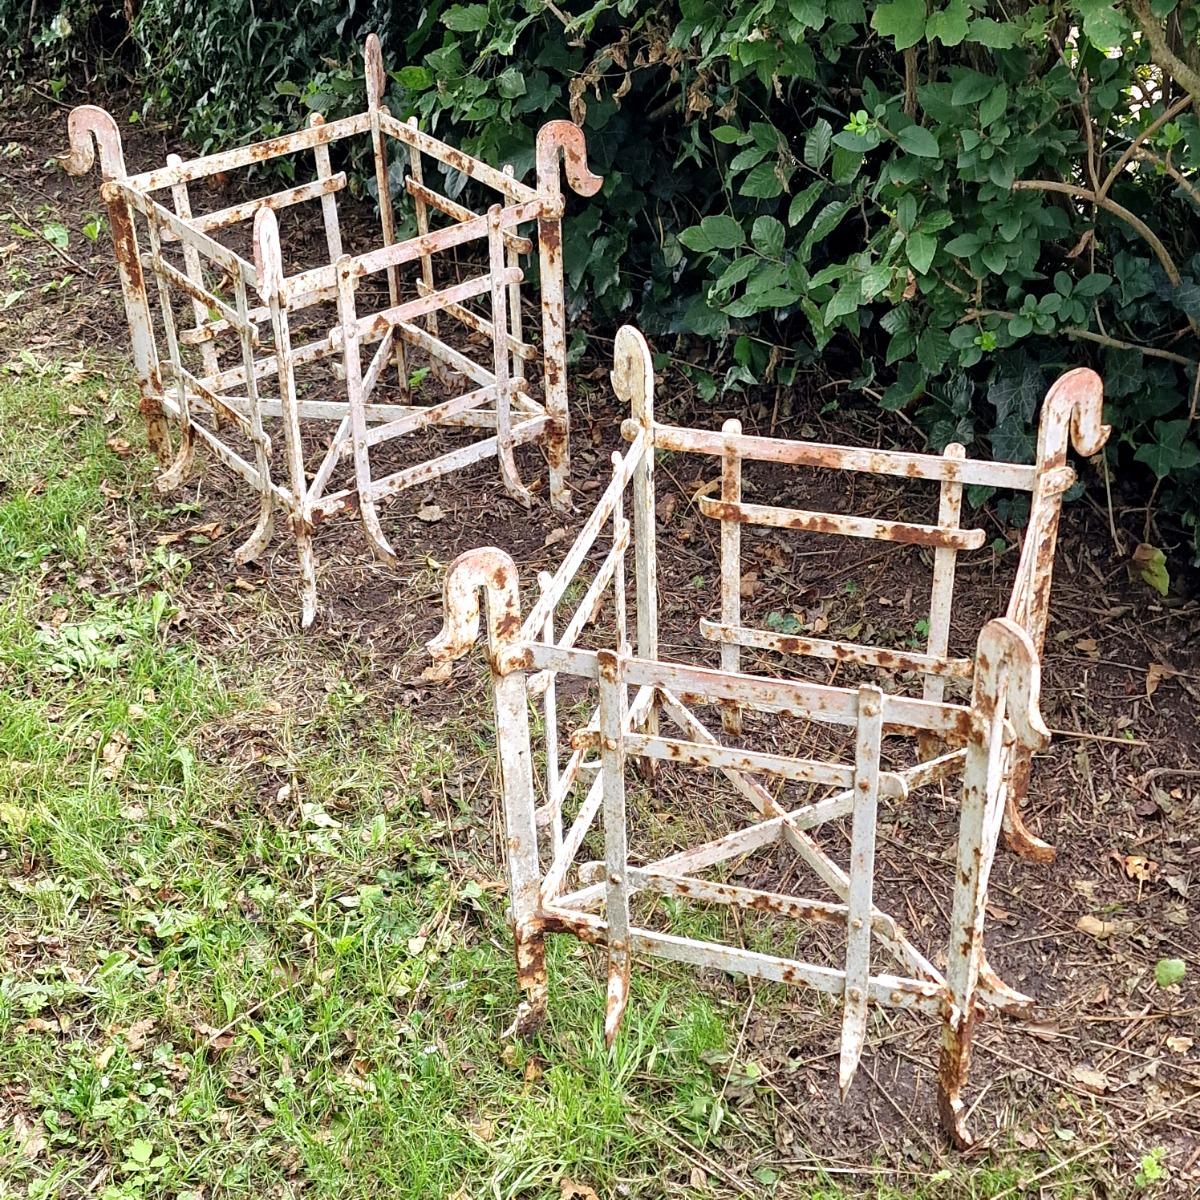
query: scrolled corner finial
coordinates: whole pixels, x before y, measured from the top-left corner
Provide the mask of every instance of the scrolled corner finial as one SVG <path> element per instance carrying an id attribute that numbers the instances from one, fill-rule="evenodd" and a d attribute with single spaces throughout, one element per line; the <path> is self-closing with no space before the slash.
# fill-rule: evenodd
<path id="1" fill-rule="evenodd" d="M 253 253 L 255 270 L 258 277 L 258 293 L 266 304 L 282 290 L 284 278 L 282 255 L 277 216 L 270 207 L 262 207 L 255 214 L 253 229 Z"/>
<path id="2" fill-rule="evenodd" d="M 545 191 L 557 185 L 558 151 L 562 152 L 563 169 L 570 187 L 581 196 L 593 196 L 603 184 L 603 178 L 592 173 L 588 167 L 586 141 L 582 128 L 571 121 L 559 119 L 548 122 L 540 128 L 537 136 L 536 153 L 538 184 L 539 191 Z"/>
<path id="3" fill-rule="evenodd" d="M 60 157 L 65 170 L 72 175 L 83 175 L 92 169 L 99 148 L 101 174 L 104 181 L 123 178 L 126 174 L 120 132 L 114 119 L 106 110 L 94 105 L 80 105 L 71 110 L 68 120 L 69 153 Z"/>
<path id="4" fill-rule="evenodd" d="M 380 106 L 386 85 L 386 74 L 383 62 L 380 38 L 373 32 L 367 36 L 364 46 L 364 60 L 365 78 L 369 108 L 374 109 Z"/>
<path id="5" fill-rule="evenodd" d="M 1007 696 L 1005 712 L 1018 739 L 1030 750 L 1040 749 L 1050 741 L 1051 733 L 1040 712 L 1040 663 L 1033 641 L 1028 633 L 1009 617 L 998 617 L 988 622 L 980 633 L 976 656 L 977 670 L 990 677 L 991 686 L 996 686 L 1003 672 L 1006 677 Z"/>
<path id="6" fill-rule="evenodd" d="M 649 348 L 642 333 L 633 325 L 624 325 L 618 330 L 614 343 L 613 365 L 610 378 L 614 392 L 619 399 L 630 406 L 636 417 L 641 409 L 648 409 L 652 400 L 653 386 L 653 366 Z"/>
<path id="7" fill-rule="evenodd" d="M 443 626 L 439 634 L 425 644 L 435 663 L 451 662 L 465 655 L 478 638 L 480 622 L 480 594 L 486 595 L 489 646 L 493 651 L 513 638 L 519 631 L 521 623 L 517 569 L 512 557 L 496 547 L 482 547 L 464 552 L 449 565 L 443 584 Z"/>
<path id="8" fill-rule="evenodd" d="M 1039 465 L 1059 465 L 1065 458 L 1068 438 L 1078 454 L 1087 458 L 1097 454 L 1105 446 L 1112 428 L 1102 423 L 1103 382 L 1096 372 L 1088 368 L 1075 368 L 1061 376 L 1051 387 L 1045 399 L 1039 430 L 1037 456 Z"/>

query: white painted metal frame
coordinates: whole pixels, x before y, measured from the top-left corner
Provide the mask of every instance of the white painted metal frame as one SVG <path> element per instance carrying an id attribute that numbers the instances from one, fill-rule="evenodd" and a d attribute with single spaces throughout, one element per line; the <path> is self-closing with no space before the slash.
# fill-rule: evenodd
<path id="1" fill-rule="evenodd" d="M 538 134 L 536 187 L 471 156 L 392 116 L 383 100 L 386 77 L 376 36 L 365 45 L 368 110 L 327 124 L 315 113 L 306 130 L 186 162 L 173 154 L 162 169 L 128 175 L 116 124 L 105 110 L 86 105 L 71 111 L 68 171 L 89 171 L 98 151 L 149 444 L 163 466 L 157 485 L 167 491 L 186 480 L 200 443 L 258 493 L 258 520 L 234 558 L 243 563 L 262 555 L 281 511 L 295 538 L 302 577 L 303 625 L 312 623 L 317 605 L 312 531 L 316 523 L 340 512 L 357 512 L 372 552 L 385 561 L 395 561 L 376 509 L 389 495 L 494 456 L 507 492 L 527 507 L 532 496 L 519 477 L 513 448 L 532 441 L 543 444 L 549 466 L 549 495 L 554 507 L 568 509 L 569 438 L 562 255 L 560 157 L 573 190 L 591 196 L 602 182 L 587 170 L 583 132 L 568 121 L 551 121 Z M 380 246 L 363 254 L 345 254 L 336 200 L 348 177 L 331 169 L 330 145 L 364 136 L 371 139 L 380 213 Z M 287 156 L 300 171 L 310 162 L 316 179 L 208 213 L 195 213 L 189 185 Z M 290 276 L 286 273 L 276 211 L 307 203 L 319 204 L 329 263 Z M 372 451 L 382 444 L 434 427 L 482 431 L 479 439 L 379 477 L 372 468 Z M 523 334 L 521 288 L 535 243 L 520 231 L 537 223 L 543 342 L 535 347 Z M 431 187 L 422 171 L 427 160 L 442 168 L 450 185 L 464 177 L 496 197 L 486 212 L 477 213 Z M 398 242 L 392 203 L 392 148 L 402 151 L 417 234 Z M 436 403 L 419 404 L 410 386 L 407 350 L 423 350 L 451 397 Z M 336 317 L 319 336 L 297 344 L 291 324 L 298 312 L 336 304 Z M 486 359 L 477 361 L 439 336 L 439 316 L 486 342 Z M 386 273 L 389 303 L 380 311 L 361 312 L 360 284 L 376 273 Z M 330 359 L 341 382 L 313 393 L 297 372 Z M 487 262 L 463 280 L 447 257 L 459 249 L 478 249 Z M 306 466 L 306 433 L 334 427 L 313 473 Z M 252 221 L 253 262 L 219 238 Z M 399 404 L 375 394 L 390 367 L 395 367 Z M 350 485 L 329 490 L 343 459 L 354 467 Z M 154 276 L 161 314 L 154 319 L 145 274 Z M 262 427 L 264 418 L 279 425 L 282 444 L 275 445 Z M 403 299 L 402 267 L 420 271 Z M 541 365 L 541 397 L 530 390 L 531 368 Z M 175 302 L 190 310 L 191 325 L 180 329 Z M 168 419 L 179 426 L 178 446 L 171 448 Z M 432 229 L 432 212 L 450 221 Z M 220 361 L 233 348 L 238 361 Z M 275 395 L 259 392 L 270 380 Z M 155 195 L 170 191 L 169 206 Z"/>
<path id="2" fill-rule="evenodd" d="M 444 628 L 429 648 L 437 660 L 461 657 L 478 636 L 481 592 L 486 606 L 518 979 L 524 997 L 513 1030 L 526 1032 L 543 1016 L 547 1000 L 544 936 L 563 931 L 607 948 L 606 1038 L 614 1038 L 627 1004 L 632 954 L 644 954 L 809 987 L 841 1000 L 839 1083 L 844 1094 L 862 1056 L 870 1004 L 907 1008 L 939 1018 L 943 1032 L 938 1094 L 944 1125 L 957 1143 L 968 1142 L 962 1098 L 974 1021 L 983 1008 L 1023 1013 L 1033 1001 L 1002 983 L 985 963 L 983 929 L 988 876 L 1003 824 L 1016 849 L 1037 856 L 1044 846 L 1025 831 L 1018 808 L 1030 757 L 1049 737 L 1038 711 L 1039 677 L 1058 509 L 1073 474 L 1066 464 L 1068 429 L 1081 453 L 1097 453 L 1109 432 L 1100 424 L 1101 384 L 1091 371 L 1071 371 L 1053 386 L 1044 404 L 1037 464 L 1030 466 L 969 460 L 958 445 L 941 456 L 843 448 L 744 435 L 735 421 L 717 433 L 660 424 L 653 418 L 651 357 L 639 332 L 627 326 L 618 333 L 612 381 L 618 396 L 632 406 L 623 430 L 629 449 L 613 457 L 613 476 L 555 574 L 540 576 L 538 597 L 523 617 L 514 562 L 495 547 L 467 552 L 452 564 L 445 579 Z M 739 525 L 750 522 L 927 545 L 935 551 L 929 644 L 920 655 L 827 640 L 792 638 L 741 626 Z M 720 646 L 720 667 L 665 661 L 658 647 L 654 487 L 655 449 L 696 453 L 720 460 L 721 499 L 704 507 L 721 524 L 721 622 L 702 622 L 703 633 Z M 926 957 L 873 896 L 877 805 L 903 803 L 911 789 L 958 776 L 962 778 L 957 857 L 944 972 Z M 1008 614 L 984 625 L 971 660 L 947 656 L 955 554 L 980 543 L 977 531 L 960 529 L 962 486 L 970 482 L 1031 492 L 1032 518 Z M 741 501 L 741 462 L 754 459 L 935 481 L 942 491 L 936 527 L 752 506 Z M 749 802 L 748 821 L 729 832 L 652 861 L 631 862 L 625 768 L 658 760 L 716 770 Z M 647 892 L 841 926 L 847 937 L 843 962 L 828 966 L 638 925 L 630 903 Z M 727 731 L 738 731 L 748 710 L 852 730 L 853 761 L 839 762 L 725 744 L 696 713 L 704 705 L 720 709 Z M 918 671 L 927 682 L 919 699 L 871 684 L 847 687 L 742 673 L 738 652 L 744 645 L 857 662 L 886 672 Z M 709 869 L 770 845 L 786 848 L 823 883 L 831 898 L 808 898 L 743 887 L 705 877 Z M 595 687 L 598 703 L 590 719 L 560 740 L 557 684 L 568 675 Z M 884 770 L 880 752 L 885 735 L 938 750 L 904 770 Z M 822 825 L 845 818 L 850 822 L 848 859 L 843 866 L 811 834 Z M 768 784 L 788 780 L 826 785 L 831 794 L 789 809 Z M 581 649 L 577 638 L 610 601 L 611 648 Z M 541 697 L 545 777 L 537 781 L 528 707 Z M 623 571 L 631 544 L 635 559 L 635 627 L 630 640 Z M 973 680 L 969 702 L 947 702 L 941 689 L 947 676 Z M 874 945 L 895 959 L 894 974 L 871 969 Z M 555 611 L 583 588 L 571 614 L 560 624 Z M 602 860 L 579 861 L 590 833 Z M 597 555 L 590 582 L 584 587 L 580 569 Z M 631 494 L 632 524 L 623 511 Z"/>

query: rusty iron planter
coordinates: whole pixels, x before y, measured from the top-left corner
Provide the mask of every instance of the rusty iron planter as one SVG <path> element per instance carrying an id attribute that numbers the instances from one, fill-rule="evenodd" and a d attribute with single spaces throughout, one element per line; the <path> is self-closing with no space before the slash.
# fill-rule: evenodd
<path id="1" fill-rule="evenodd" d="M 537 134 L 535 186 L 519 182 L 510 166 L 500 170 L 392 116 L 383 100 L 386 79 L 378 39 L 372 34 L 364 47 L 368 110 L 327 124 L 315 113 L 307 129 L 188 161 L 171 154 L 164 168 L 129 175 L 116 123 L 107 112 L 90 104 L 71 111 L 66 169 L 77 175 L 90 170 L 98 155 L 148 440 L 162 467 L 157 486 L 167 492 L 186 481 L 199 444 L 246 482 L 258 496 L 257 521 L 234 557 L 244 563 L 262 555 L 281 514 L 294 535 L 302 576 L 302 623 L 311 624 L 318 606 L 312 527 L 335 513 L 357 513 L 372 552 L 389 563 L 394 559 L 376 509 L 389 495 L 494 456 L 507 492 L 525 506 L 532 500 L 513 459 L 515 446 L 537 441 L 549 460 L 549 499 L 559 510 L 570 507 L 560 160 L 573 190 L 592 196 L 602 182 L 587 169 L 583 133 L 569 121 L 550 121 Z M 336 200 L 348 177 L 331 169 L 330 147 L 345 140 L 370 138 L 379 200 L 380 245 L 362 254 L 344 253 Z M 231 172 L 280 159 L 313 180 L 209 212 L 195 212 L 194 202 Z M 371 451 L 382 443 L 436 427 L 484 431 L 480 439 L 380 477 L 372 471 Z M 327 262 L 301 273 L 286 273 L 276 212 L 300 205 L 319 206 Z M 522 286 L 535 242 L 521 232 L 537 224 L 542 342 L 535 347 L 523 331 Z M 451 398 L 421 405 L 411 390 L 408 352 L 422 350 Z M 429 184 L 422 169 L 431 163 L 445 174 L 447 191 L 469 182 L 492 200 L 479 214 Z M 411 203 L 416 235 L 398 242 L 392 192 L 400 162 L 403 158 L 403 190 Z M 291 321 L 323 304 L 334 308 L 317 335 L 297 345 Z M 388 305 L 362 313 L 359 284 L 377 273 L 387 274 Z M 449 345 L 438 331 L 458 323 L 485 347 L 481 362 Z M 314 473 L 306 468 L 305 435 L 327 424 L 333 427 Z M 252 221 L 252 261 L 230 247 L 228 235 Z M 477 249 L 485 265 L 460 279 L 455 251 Z M 382 402 L 375 394 L 390 367 L 395 369 L 400 403 Z M 343 458 L 354 468 L 349 485 L 329 490 Z M 322 362 L 330 375 L 316 383 L 304 373 Z M 540 365 L 541 397 L 527 383 Z M 154 278 L 158 312 L 153 307 L 147 277 Z M 168 423 L 179 427 L 173 447 Z"/>
<path id="2" fill-rule="evenodd" d="M 614 1039 L 627 1004 L 632 955 L 648 955 L 812 988 L 841 1002 L 839 1084 L 844 1096 L 861 1061 L 871 1004 L 908 1009 L 940 1020 L 939 1107 L 944 1126 L 957 1145 L 970 1143 L 963 1097 L 974 1025 L 983 1010 L 1027 1013 L 1034 1000 L 1002 983 L 985 960 L 984 923 L 989 875 L 999 839 L 1022 855 L 1044 861 L 1054 850 L 1028 832 L 1021 815 L 1031 757 L 1050 737 L 1039 713 L 1040 663 L 1061 500 L 1075 473 L 1066 463 L 1068 440 L 1085 456 L 1099 452 L 1110 432 L 1101 423 L 1102 382 L 1091 370 L 1073 370 L 1054 383 L 1043 406 L 1035 465 L 969 460 L 959 444 L 938 455 L 850 448 L 744 435 L 735 420 L 716 432 L 660 424 L 653 418 L 651 357 L 639 332 L 626 326 L 617 337 L 612 385 L 632 412 L 621 428 L 629 448 L 613 457 L 613 475 L 556 572 L 540 575 L 538 598 L 523 612 L 514 561 L 496 547 L 467 551 L 450 566 L 444 582 L 444 629 L 428 646 L 441 662 L 463 656 L 478 637 L 482 598 L 486 614 L 518 979 L 523 997 L 512 1032 L 526 1032 L 543 1017 L 547 1002 L 545 934 L 567 932 L 608 951 L 606 1037 Z M 741 623 L 741 530 L 746 523 L 927 546 L 934 566 L 927 644 L 920 653 L 826 639 L 788 637 Z M 720 522 L 720 620 L 702 619 L 699 632 L 719 649 L 719 667 L 666 660 L 658 649 L 654 471 L 657 448 L 717 459 L 721 499 L 701 502 L 701 513 Z M 928 959 L 875 899 L 874 860 L 878 807 L 901 805 L 916 787 L 958 778 L 958 830 L 944 971 Z M 747 821 L 733 831 L 651 861 L 633 861 L 626 805 L 626 766 L 667 761 L 721 773 L 748 804 Z M 982 531 L 961 528 L 963 486 L 968 482 L 1028 492 L 1031 516 L 1007 611 L 982 627 L 971 659 L 947 655 L 956 555 L 982 544 Z M 741 497 L 742 465 L 747 459 L 933 482 L 939 486 L 938 522 L 933 526 L 745 504 Z M 847 933 L 844 959 L 830 966 L 637 926 L 630 912 L 638 891 L 763 912 L 796 921 L 833 922 Z M 747 710 L 852 730 L 853 754 L 847 763 L 787 755 L 724 742 L 695 711 L 705 705 L 719 712 L 726 736 L 739 734 Z M 795 856 L 831 895 L 812 899 L 744 887 L 705 877 L 707 870 L 769 845 Z M 742 672 L 743 647 L 856 663 L 880 671 L 879 682 L 847 687 Z M 555 689 L 568 676 L 597 700 L 591 718 L 572 731 L 561 732 Z M 840 818 L 849 821 L 848 855 L 839 863 L 810 832 Z M 609 648 L 581 649 L 576 641 L 605 603 L 611 605 Z M 880 760 L 883 737 L 911 741 L 917 765 L 888 771 Z M 826 786 L 828 795 L 791 807 L 778 799 L 786 780 Z M 588 833 L 603 842 L 603 861 L 578 861 Z M 969 699 L 946 700 L 946 679 L 971 679 Z M 873 945 L 892 955 L 895 974 L 871 970 Z M 625 563 L 634 555 L 634 616 L 627 613 Z M 540 705 L 539 739 L 531 737 L 530 705 Z M 562 622 L 557 613 L 570 597 L 574 609 Z"/>

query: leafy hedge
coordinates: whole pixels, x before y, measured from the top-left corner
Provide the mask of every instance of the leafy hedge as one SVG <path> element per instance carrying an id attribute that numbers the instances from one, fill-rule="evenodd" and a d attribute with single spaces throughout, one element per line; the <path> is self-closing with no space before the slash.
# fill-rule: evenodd
<path id="1" fill-rule="evenodd" d="M 1200 553 L 1200 457 L 1195 420 L 1200 311 L 1200 134 L 1193 97 L 1200 97 L 1200 7 L 1177 0 L 1080 0 L 1076 3 L 970 0 L 663 0 L 491 0 L 487 3 L 362 4 L 142 0 L 119 58 L 101 33 L 108 5 L 81 0 L 42 12 L 33 47 L 9 43 L 10 71 L 41 62 L 63 87 L 75 61 L 132 70 L 142 89 L 138 112 L 179 119 L 197 145 L 223 144 L 297 125 L 311 107 L 333 115 L 362 105 L 357 45 L 366 29 L 379 29 L 393 70 L 392 104 L 486 157 L 529 168 L 536 126 L 566 112 L 586 125 L 592 162 L 607 180 L 598 198 L 573 210 L 565 248 L 570 287 L 601 326 L 632 318 L 654 335 L 699 335 L 708 354 L 691 369 L 702 395 L 791 381 L 818 364 L 891 409 L 908 409 L 937 447 L 956 439 L 1012 459 L 1031 454 L 1030 417 L 1049 377 L 1065 365 L 1090 361 L 1102 371 L 1116 435 L 1110 459 L 1118 478 L 1144 484 Z M 28 13 L 24 0 L 0 0 L 0 29 L 23 29 L 10 12 Z"/>

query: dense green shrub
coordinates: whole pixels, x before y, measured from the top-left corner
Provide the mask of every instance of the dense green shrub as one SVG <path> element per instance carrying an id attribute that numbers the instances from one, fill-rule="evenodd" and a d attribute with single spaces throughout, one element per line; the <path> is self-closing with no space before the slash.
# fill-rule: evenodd
<path id="1" fill-rule="evenodd" d="M 576 207 L 565 246 L 571 287 L 601 325 L 632 318 L 654 335 L 700 334 L 708 351 L 692 370 L 702 395 L 791 380 L 818 363 L 889 408 L 908 408 L 937 447 L 954 438 L 1011 458 L 1031 453 L 1030 416 L 1049 376 L 1066 364 L 1093 362 L 1105 375 L 1117 473 L 1152 489 L 1200 548 L 1200 454 L 1194 425 L 1200 312 L 1200 128 L 1186 88 L 1200 96 L 1200 11 L 1177 0 L 1079 0 L 1075 3 L 979 0 L 691 0 L 492 0 L 488 3 L 355 4 L 147 0 L 135 9 L 124 65 L 141 83 L 140 111 L 178 118 L 198 145 L 219 144 L 297 124 L 308 107 L 335 114 L 362 103 L 355 47 L 366 28 L 380 29 L 393 70 L 392 104 L 485 156 L 529 167 L 536 125 L 566 111 L 586 125 L 591 158 L 607 182 L 594 202 Z M 99 3 L 80 0 L 61 6 L 74 32 L 55 38 L 50 12 L 42 15 L 42 61 L 65 76 L 71 51 L 93 62 Z"/>

